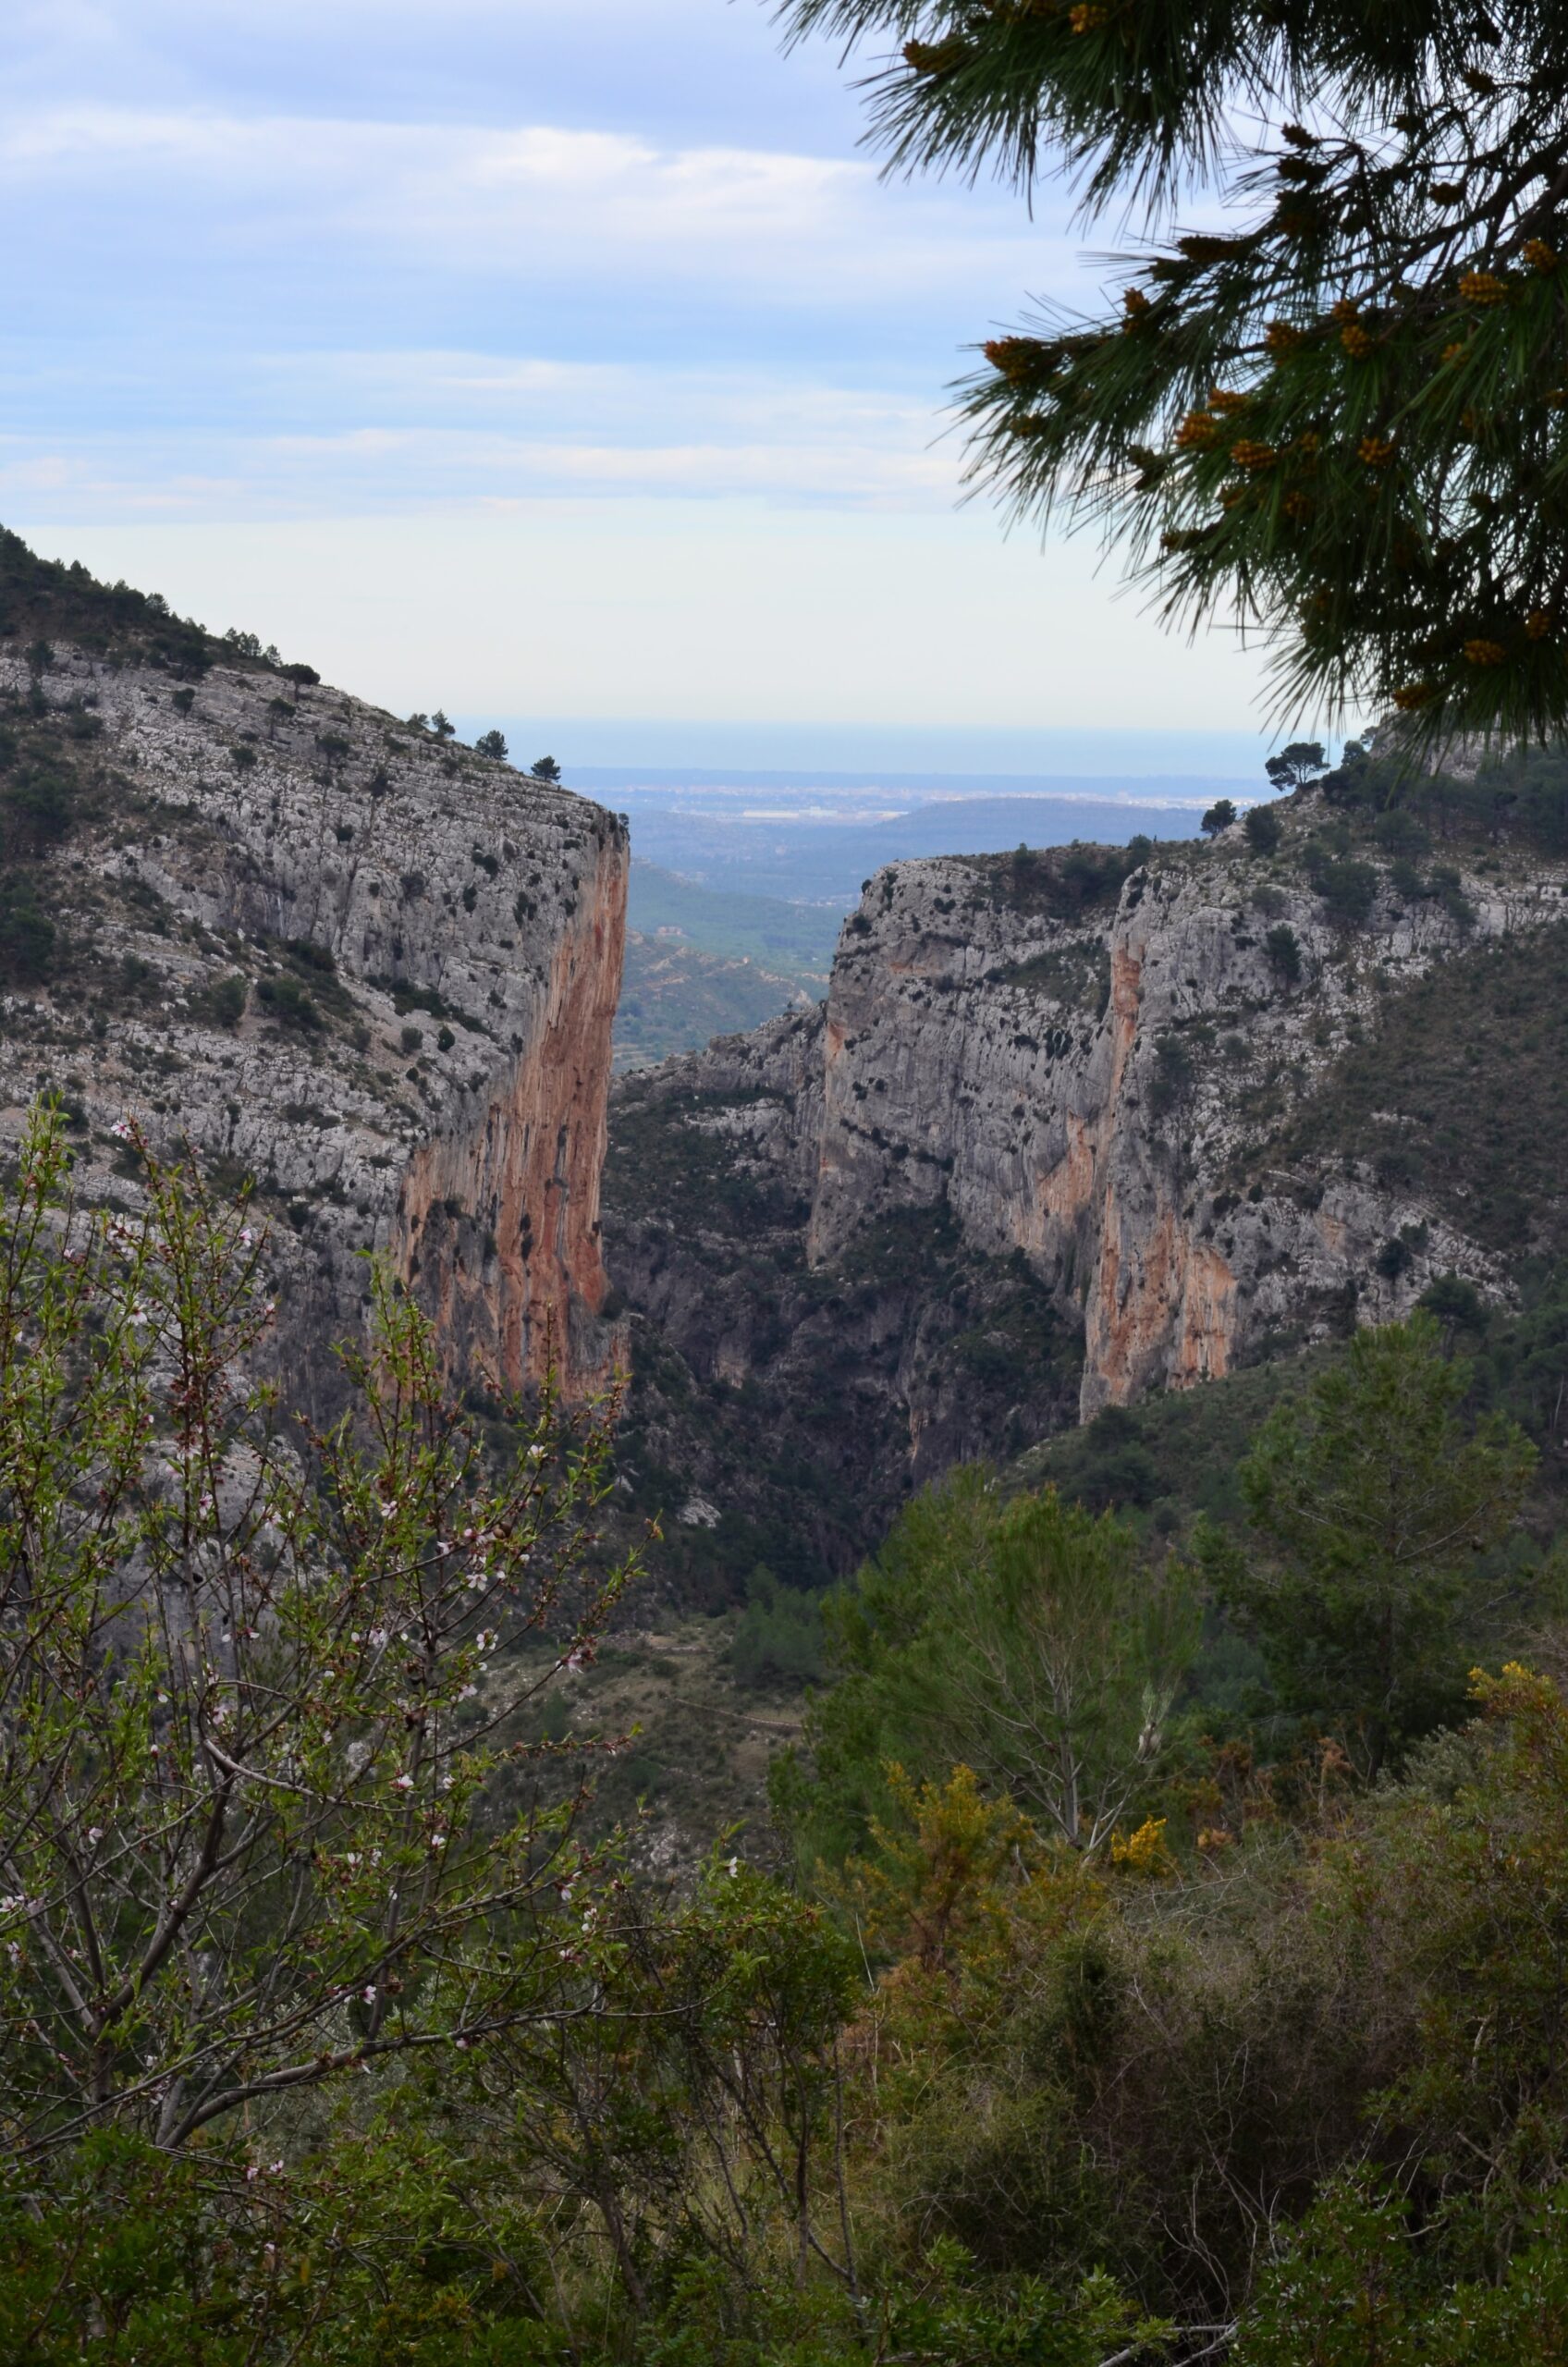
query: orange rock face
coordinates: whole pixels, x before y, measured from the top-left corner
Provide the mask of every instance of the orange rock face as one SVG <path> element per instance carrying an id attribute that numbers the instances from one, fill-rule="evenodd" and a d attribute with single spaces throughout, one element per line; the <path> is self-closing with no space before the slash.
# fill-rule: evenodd
<path id="1" fill-rule="evenodd" d="M 605 1147 L 613 1024 L 624 953 L 627 866 L 624 844 L 603 846 L 582 901 L 557 944 L 539 1000 L 536 1025 L 508 1073 L 493 1081 L 476 1125 L 427 1141 L 414 1151 L 406 1175 L 392 1245 L 393 1258 L 435 1318 L 448 1358 L 459 1372 L 513 1387 L 542 1379 L 551 1367 L 571 1396 L 603 1386 L 618 1359 L 619 1335 L 597 1320 L 607 1293 L 600 1244 L 599 1191 Z"/>
<path id="2" fill-rule="evenodd" d="M 1198 1239 L 1167 1208 L 1145 1236 L 1127 1239 L 1113 1196 L 1109 1194 L 1102 1214 L 1099 1257 L 1085 1315 L 1085 1400 L 1089 1408 L 1130 1403 L 1152 1384 L 1181 1388 L 1224 1375 L 1230 1367 L 1236 1307 L 1235 1279 L 1222 1255 Z"/>

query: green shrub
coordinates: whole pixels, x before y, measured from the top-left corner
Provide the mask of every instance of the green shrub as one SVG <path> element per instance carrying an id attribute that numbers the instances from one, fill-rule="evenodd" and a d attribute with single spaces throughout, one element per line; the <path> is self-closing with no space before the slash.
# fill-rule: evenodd
<path id="1" fill-rule="evenodd" d="M 1393 807 L 1378 815 L 1374 821 L 1372 835 L 1380 851 L 1390 856 L 1417 857 L 1429 852 L 1430 834 L 1414 815 L 1403 807 Z"/>
<path id="2" fill-rule="evenodd" d="M 1420 1311 L 1404 1323 L 1358 1331 L 1344 1359 L 1313 1382 L 1304 1400 L 1277 1407 L 1240 1468 L 1253 1534 L 1249 1550 L 1209 1528 L 1201 1548 L 1215 1589 L 1258 1640 L 1281 1704 L 1336 1738 L 1354 1763 L 1375 1778 L 1386 1762 L 1463 1702 L 1465 1677 L 1489 1639 L 1472 1581 L 1477 1555 L 1502 1543 L 1515 1525 L 1537 1453 L 1516 1426 L 1499 1416 L 1467 1418 L 1468 1371 L 1444 1356 L 1438 1322 Z M 1408 1240 L 1387 1243 L 1378 1263 L 1391 1281 L 1413 1262 Z"/>
<path id="3" fill-rule="evenodd" d="M 729 1658 L 741 1684 L 758 1689 L 778 1685 L 795 1686 L 816 1680 L 823 1674 L 825 1650 L 821 1596 L 780 1584 L 764 1564 L 754 1567 L 747 1582 L 747 1606 L 741 1615 Z"/>
<path id="4" fill-rule="evenodd" d="M 815 1768 L 810 1782 L 788 1797 L 800 1771 L 784 1767 L 775 1799 L 808 1856 L 840 1857 L 858 1846 L 888 1803 L 894 1763 L 915 1784 L 938 1780 L 962 1764 L 998 1795 L 1009 1795 L 1072 1849 L 1102 1849 L 1159 1763 L 1170 1702 L 1196 1648 L 1196 1630 L 1186 1575 L 1173 1564 L 1156 1576 L 1143 1564 L 1131 1531 L 1110 1515 L 1096 1518 L 1050 1490 L 1004 1500 L 986 1469 L 969 1466 L 917 1497 L 900 1514 L 879 1553 L 823 1607 L 836 1687 L 812 1703 L 804 1728 Z"/>
<path id="5" fill-rule="evenodd" d="M 337 967 L 336 958 L 330 948 L 325 947 L 310 938 L 294 938 L 286 940 L 286 950 L 292 961 L 308 970 L 325 976 L 336 976 Z"/>
<path id="6" fill-rule="evenodd" d="M 14 985 L 40 984 L 49 974 L 57 942 L 55 924 L 38 904 L 32 879 L 25 875 L 0 877 L 0 977 Z"/>
<path id="7" fill-rule="evenodd" d="M 1166 1032 L 1157 1041 L 1154 1071 L 1145 1092 L 1150 1113 L 1157 1119 L 1170 1116 L 1183 1103 L 1192 1086 L 1194 1071 L 1192 1052 L 1177 1033 Z"/>
<path id="8" fill-rule="evenodd" d="M 1474 907 L 1464 891 L 1460 874 L 1451 866 L 1434 866 L 1431 876 L 1429 891 L 1462 929 L 1468 931 L 1475 925 L 1476 915 Z"/>
<path id="9" fill-rule="evenodd" d="M 71 826 L 76 788 L 75 777 L 55 758 L 43 756 L 20 766 L 0 791 L 0 846 L 11 860 L 41 856 L 66 838 Z"/>
<path id="10" fill-rule="evenodd" d="M 1329 856 L 1319 847 L 1309 851 L 1307 864 L 1309 878 L 1329 918 L 1341 928 L 1363 927 L 1371 914 L 1378 886 L 1378 874 L 1373 865 L 1353 858 Z"/>
<path id="11" fill-rule="evenodd" d="M 1282 840 L 1283 828 L 1279 816 L 1272 808 L 1258 803 L 1248 808 L 1244 817 L 1243 829 L 1249 847 L 1256 852 L 1265 855 L 1275 852 Z"/>
<path id="12" fill-rule="evenodd" d="M 322 1014 L 300 979 L 284 974 L 274 977 L 264 977 L 258 982 L 256 989 L 258 1000 L 280 1025 L 302 1033 L 314 1033 L 323 1026 Z"/>
<path id="13" fill-rule="evenodd" d="M 192 997 L 192 1008 L 197 1013 L 226 1028 L 237 1027 L 244 1013 L 249 995 L 249 982 L 244 975 L 235 973 L 219 978 Z"/>
<path id="14" fill-rule="evenodd" d="M 1284 985 L 1292 986 L 1299 982 L 1303 973 L 1302 948 L 1294 931 L 1287 923 L 1280 923 L 1268 931 L 1265 940 L 1265 950 L 1271 967 Z"/>

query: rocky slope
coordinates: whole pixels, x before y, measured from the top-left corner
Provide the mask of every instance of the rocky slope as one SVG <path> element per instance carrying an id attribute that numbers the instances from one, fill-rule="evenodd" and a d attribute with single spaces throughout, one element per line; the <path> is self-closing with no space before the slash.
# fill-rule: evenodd
<path id="1" fill-rule="evenodd" d="M 864 1547 L 907 1487 L 962 1453 L 1009 1452 L 1097 1409 L 1201 1381 L 1363 1321 L 1398 1316 L 1439 1275 L 1506 1299 L 1520 1255 L 1560 1247 L 1566 1192 L 1561 1072 L 1512 1007 L 1560 1032 L 1568 867 L 1525 850 L 1432 848 L 1419 823 L 1375 832 L 1305 791 L 1282 808 L 1279 845 L 1258 852 L 1238 825 L 1213 846 L 935 860 L 889 867 L 871 881 L 842 938 L 827 1003 L 619 1085 L 606 1207 L 611 1278 L 640 1318 L 639 1452 L 689 1524 L 728 1524 L 724 1536 L 691 1537 L 688 1559 L 708 1588 L 781 1531 L 791 1498 L 820 1502 L 818 1551 L 829 1567 Z M 1468 1066 L 1464 1012 L 1489 1046 L 1484 1068 Z M 1499 1159 L 1513 1176 L 1513 1215 L 1495 1197 Z"/>
<path id="2" fill-rule="evenodd" d="M 40 564 L 8 537 L 0 558 L 0 828 L 6 860 L 0 901 L 0 1133 L 14 1136 L 35 1093 L 52 1085 L 68 1102 L 84 1191 L 112 1197 L 130 1189 L 116 1121 L 133 1112 L 165 1144 L 188 1140 L 223 1180 L 255 1176 L 280 1265 L 276 1355 L 300 1401 L 320 1413 L 336 1395 L 330 1343 L 354 1326 L 366 1286 L 361 1249 L 385 1249 L 437 1314 L 455 1368 L 475 1386 L 488 1370 L 515 1384 L 555 1355 L 581 1388 L 609 1370 L 618 1335 L 604 1320 L 598 1196 L 628 869 L 624 830 L 614 816 L 276 664 L 248 646 L 219 644 L 134 595 Z"/>

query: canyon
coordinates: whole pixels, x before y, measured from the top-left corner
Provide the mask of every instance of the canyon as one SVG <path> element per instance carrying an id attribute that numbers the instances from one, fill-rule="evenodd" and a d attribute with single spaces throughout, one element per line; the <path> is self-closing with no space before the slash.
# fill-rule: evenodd
<path id="1" fill-rule="evenodd" d="M 1542 1125 L 1543 1169 L 1516 1217 L 1464 1180 L 1508 1076 L 1491 1072 L 1400 1109 L 1400 1061 L 1379 1079 L 1377 1047 L 1412 998 L 1448 979 L 1550 1000 L 1536 949 L 1568 946 L 1568 872 L 1562 863 L 1480 849 L 1463 868 L 1340 849 L 1345 826 L 1321 791 L 1303 791 L 1273 809 L 1279 842 L 1260 854 L 1239 823 L 1205 844 L 932 859 L 890 866 L 870 880 L 842 936 L 826 1003 L 618 1084 L 606 1202 L 612 1283 L 633 1315 L 636 1442 L 674 1505 L 688 1502 L 686 1557 L 698 1582 L 721 1587 L 720 1525 L 731 1564 L 776 1560 L 787 1533 L 806 1521 L 829 1568 L 864 1550 L 906 1492 L 959 1458 L 1013 1454 L 1056 1430 L 1158 1391 L 1186 1388 L 1403 1315 L 1439 1280 L 1507 1305 L 1519 1257 L 1556 1246 L 1564 1184 Z M 1428 1024 L 1447 1057 L 1464 1055 L 1462 1006 Z M 1335 909 L 1334 887 L 1348 862 L 1360 903 L 1353 920 Z"/>
<path id="2" fill-rule="evenodd" d="M 375 1250 L 431 1311 L 456 1385 L 478 1412 L 552 1368 L 579 1397 L 629 1370 L 619 1500 L 663 1523 L 655 1573 L 674 1600 L 725 1607 L 758 1571 L 812 1588 L 854 1565 L 912 1490 L 962 1459 L 1008 1460 L 1103 1413 L 1300 1353 L 1402 1314 L 1438 1287 L 1503 1306 L 1566 1245 L 1562 1013 L 1568 864 L 1495 828 L 1448 848 L 1411 816 L 1352 813 L 1330 781 L 1199 841 L 923 858 L 877 871 L 842 930 L 826 1000 L 612 1081 L 611 1029 L 621 981 L 629 853 L 623 819 L 413 717 L 404 722 L 235 635 L 219 641 L 139 595 L 43 562 L 0 537 L 0 1134 L 15 1141 L 41 1092 L 59 1096 L 85 1199 L 135 1206 L 129 1118 L 165 1152 L 188 1146 L 222 1189 L 250 1184 L 271 1238 L 277 1315 L 266 1353 L 300 1411 L 326 1419 L 344 1396 L 335 1344 L 361 1326 Z"/>

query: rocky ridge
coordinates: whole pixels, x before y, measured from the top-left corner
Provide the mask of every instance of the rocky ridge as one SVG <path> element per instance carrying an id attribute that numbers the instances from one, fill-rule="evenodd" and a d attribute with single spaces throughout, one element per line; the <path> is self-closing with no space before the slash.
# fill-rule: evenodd
<path id="1" fill-rule="evenodd" d="M 1354 1152 L 1332 1138 L 1335 1079 L 1435 972 L 1467 975 L 1498 948 L 1568 944 L 1568 871 L 1562 863 L 1484 850 L 1425 876 L 1368 848 L 1324 852 L 1343 827 L 1315 791 L 1279 806 L 1280 845 L 1256 853 L 1239 824 L 1212 846 L 1163 847 L 1142 863 L 1091 851 L 904 863 L 876 875 L 841 938 L 827 1002 L 618 1085 L 606 1197 L 612 1281 L 641 1318 L 640 1420 L 650 1460 L 719 1512 L 735 1507 L 736 1550 L 769 1527 L 762 1441 L 847 1501 L 829 1562 L 867 1542 L 903 1490 L 962 1453 L 1008 1452 L 1074 1419 L 1404 1312 L 1437 1276 L 1454 1275 L 1492 1298 L 1512 1292 L 1509 1246 L 1434 1170 L 1401 1151 L 1416 1118 L 1372 1109 L 1372 1142 Z M 1011 1288 L 1032 1294 L 1028 1340 L 1002 1308 Z M 802 1409 L 826 1390 L 835 1410 L 814 1432 Z M 635 1142 L 641 1179 L 631 1182 L 613 1146 Z M 1462 1108 L 1418 1113 L 1423 1123 L 1470 1122 Z M 1532 1221 L 1562 1215 L 1549 1179 Z M 889 1274 L 888 1244 L 901 1243 L 903 1279 Z M 751 1447 L 715 1458 L 725 1434 Z"/>
<path id="2" fill-rule="evenodd" d="M 117 1120 L 130 1112 L 165 1146 L 187 1141 L 222 1182 L 254 1176 L 278 1260 L 276 1359 L 301 1404 L 319 1415 L 336 1401 L 333 1342 L 355 1327 L 367 1285 L 360 1251 L 383 1249 L 438 1316 L 452 1365 L 468 1383 L 536 1376 L 553 1355 L 579 1389 L 608 1374 L 619 1336 L 604 1319 L 598 1194 L 628 871 L 625 828 L 613 815 L 319 683 L 308 668 L 281 668 L 182 628 L 174 644 L 98 629 L 86 595 L 86 629 L 31 641 L 13 617 L 0 649 L 0 820 L 12 879 L 0 992 L 0 1134 L 14 1139 L 36 1094 L 54 1086 L 67 1101 L 83 1194 L 114 1199 L 134 1193 Z"/>

